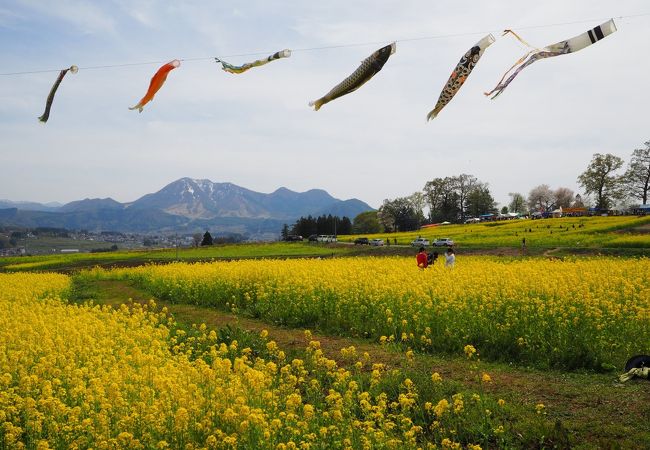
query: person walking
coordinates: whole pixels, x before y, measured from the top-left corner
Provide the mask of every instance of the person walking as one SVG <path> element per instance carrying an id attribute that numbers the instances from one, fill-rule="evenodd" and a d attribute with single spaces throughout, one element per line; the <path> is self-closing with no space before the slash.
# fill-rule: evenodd
<path id="1" fill-rule="evenodd" d="M 453 249 L 452 248 L 448 248 L 448 249 L 445 256 L 445 266 L 450 268 L 455 266 L 455 254 Z"/>

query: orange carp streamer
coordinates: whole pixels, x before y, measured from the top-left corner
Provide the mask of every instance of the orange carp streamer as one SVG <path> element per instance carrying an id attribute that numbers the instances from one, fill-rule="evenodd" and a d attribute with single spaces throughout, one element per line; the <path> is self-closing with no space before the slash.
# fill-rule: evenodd
<path id="1" fill-rule="evenodd" d="M 165 82 L 170 71 L 180 66 L 180 60 L 174 60 L 159 68 L 159 69 L 152 78 L 147 92 L 137 105 L 129 108 L 131 110 L 137 109 L 141 113 L 144 107 L 148 102 L 152 101 L 155 95 Z"/>

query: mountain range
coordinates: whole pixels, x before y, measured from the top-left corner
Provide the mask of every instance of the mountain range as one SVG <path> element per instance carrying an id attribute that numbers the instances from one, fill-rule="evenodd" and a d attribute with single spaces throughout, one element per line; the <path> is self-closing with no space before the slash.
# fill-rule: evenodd
<path id="1" fill-rule="evenodd" d="M 369 205 L 357 199 L 343 200 L 336 199 L 324 190 L 314 189 L 299 193 L 282 187 L 269 194 L 260 193 L 229 183 L 216 183 L 206 179 L 182 178 L 171 183 L 154 193 L 148 194 L 130 203 L 121 203 L 110 198 L 83 199 L 65 204 L 51 203 L 46 204 L 0 200 L 0 224 L 27 227 L 50 227 L 96 231 L 113 231 L 146 233 L 161 232 L 186 233 L 209 230 L 214 234 L 236 233 L 259 239 L 277 237 L 284 223 L 291 224 L 301 216 L 329 214 L 353 218 L 358 214 L 372 209 Z"/>

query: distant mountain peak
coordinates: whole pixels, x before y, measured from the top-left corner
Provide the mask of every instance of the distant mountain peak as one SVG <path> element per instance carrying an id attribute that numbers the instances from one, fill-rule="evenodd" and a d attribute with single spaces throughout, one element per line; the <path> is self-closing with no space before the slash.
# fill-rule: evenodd
<path id="1" fill-rule="evenodd" d="M 218 183 L 207 179 L 198 179 L 183 177 L 168 184 L 158 191 L 144 196 L 130 203 L 121 203 L 109 198 L 88 198 L 68 203 L 58 208 L 50 208 L 37 204 L 31 211 L 48 211 L 42 213 L 22 214 L 29 209 L 20 207 L 22 202 L 5 202 L 4 207 L 17 208 L 18 213 L 12 215 L 6 214 L 6 221 L 16 224 L 21 221 L 29 226 L 56 226 L 74 229 L 85 229 L 123 231 L 156 231 L 208 229 L 212 232 L 234 232 L 248 234 L 261 234 L 278 233 L 283 223 L 291 224 L 302 216 L 335 215 L 353 217 L 372 208 L 360 200 L 352 199 L 343 201 L 335 198 L 322 189 L 311 189 L 305 192 L 296 192 L 282 186 L 269 194 L 256 192 L 229 182 Z M 0 209 L 4 204 L 0 200 Z"/>

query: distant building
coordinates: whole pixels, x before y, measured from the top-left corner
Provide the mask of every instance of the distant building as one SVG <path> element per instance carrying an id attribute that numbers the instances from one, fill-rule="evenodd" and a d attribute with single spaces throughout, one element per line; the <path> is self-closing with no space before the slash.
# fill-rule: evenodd
<path id="1" fill-rule="evenodd" d="M 588 211 L 586 207 L 573 207 L 571 208 L 564 208 L 563 211 L 563 215 L 566 216 L 584 216 L 588 215 Z"/>

